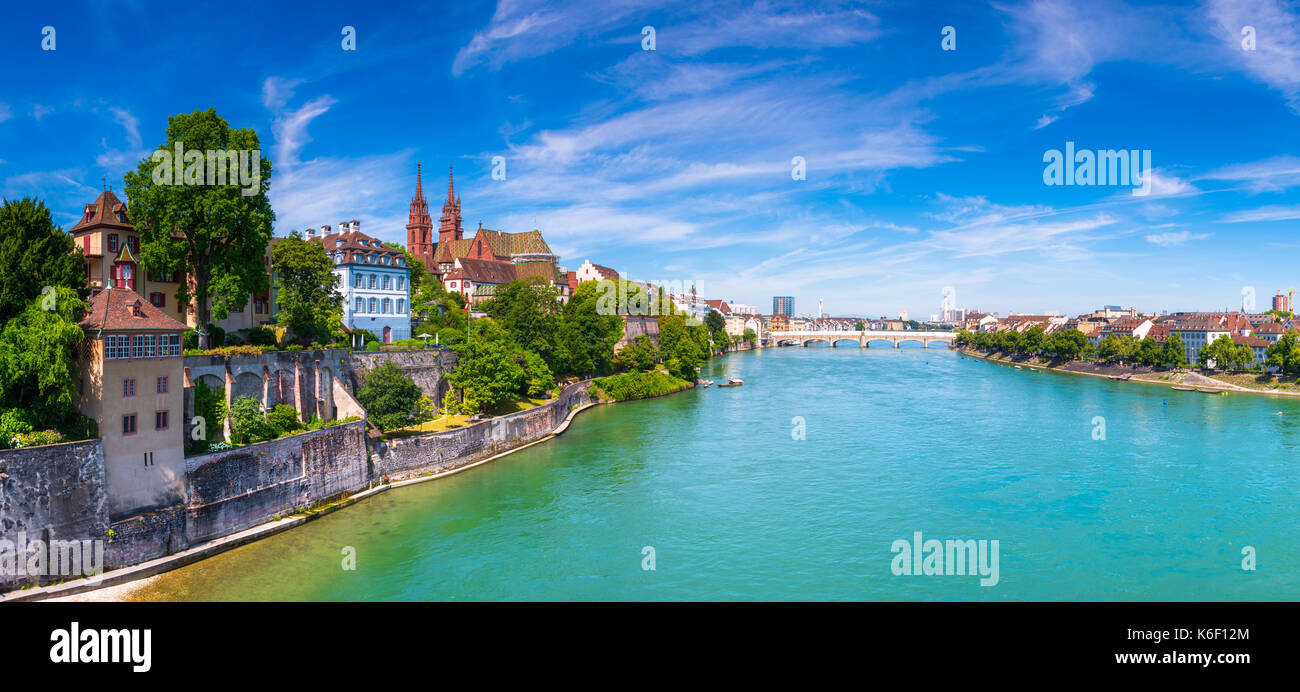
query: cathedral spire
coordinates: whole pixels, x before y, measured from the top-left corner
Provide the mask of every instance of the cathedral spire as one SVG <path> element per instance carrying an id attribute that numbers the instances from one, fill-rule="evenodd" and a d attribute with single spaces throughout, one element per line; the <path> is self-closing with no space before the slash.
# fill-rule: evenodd
<path id="1" fill-rule="evenodd" d="M 443 208 L 440 219 L 439 238 L 439 243 L 463 239 L 463 232 L 460 199 L 455 195 L 453 171 L 449 166 L 448 196 Z"/>
<path id="2" fill-rule="evenodd" d="M 454 190 L 453 171 L 452 167 L 449 166 L 449 175 L 447 204 L 453 204 L 455 200 Z"/>
<path id="3" fill-rule="evenodd" d="M 407 228 L 408 234 L 407 251 L 416 257 L 432 259 L 433 253 L 433 247 L 431 235 L 432 227 L 432 220 L 429 214 L 428 206 L 422 191 L 422 177 L 421 164 L 417 162 L 417 185 L 410 206 Z"/>

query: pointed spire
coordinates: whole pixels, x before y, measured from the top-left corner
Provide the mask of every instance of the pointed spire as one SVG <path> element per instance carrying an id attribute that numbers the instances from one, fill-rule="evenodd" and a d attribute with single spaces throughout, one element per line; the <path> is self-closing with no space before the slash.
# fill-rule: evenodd
<path id="1" fill-rule="evenodd" d="M 421 163 L 417 161 L 417 186 L 413 200 L 423 200 L 422 185 Z"/>
<path id="2" fill-rule="evenodd" d="M 449 166 L 449 172 L 448 195 L 447 199 L 448 203 L 452 203 L 455 198 L 454 191 L 453 170 L 451 166 Z"/>

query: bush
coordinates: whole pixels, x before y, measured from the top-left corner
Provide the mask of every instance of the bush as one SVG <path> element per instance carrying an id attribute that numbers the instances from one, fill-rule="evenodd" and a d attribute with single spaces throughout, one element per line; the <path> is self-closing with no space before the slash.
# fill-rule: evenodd
<path id="1" fill-rule="evenodd" d="M 371 341 L 366 344 L 366 350 L 372 352 L 377 352 L 381 350 L 380 344 L 376 341 Z"/>
<path id="2" fill-rule="evenodd" d="M 219 348 L 225 345 L 225 330 L 213 324 L 208 324 L 206 330 L 208 337 L 208 348 Z"/>
<path id="3" fill-rule="evenodd" d="M 265 346 L 272 347 L 277 345 L 277 339 L 274 331 L 263 326 L 242 330 L 245 335 L 248 344 L 259 346 Z"/>
<path id="4" fill-rule="evenodd" d="M 297 412 L 293 407 L 285 404 L 277 404 L 273 408 L 267 415 L 268 422 L 282 434 L 296 431 L 302 429 L 303 427 Z"/>
<path id="5" fill-rule="evenodd" d="M 205 431 L 202 441 L 215 440 L 221 441 L 224 436 L 223 426 L 227 411 L 224 396 L 224 390 L 213 389 L 200 379 L 194 382 L 194 410 L 196 418 L 202 418 Z M 186 430 L 186 439 L 190 439 L 190 431 Z"/>
<path id="6" fill-rule="evenodd" d="M 0 448 L 15 446 L 13 441 L 16 436 L 32 432 L 35 426 L 30 412 L 24 409 L 14 408 L 10 409 L 0 410 Z"/>
<path id="7" fill-rule="evenodd" d="M 691 387 L 693 383 L 656 371 L 629 373 L 594 379 L 594 383 L 600 391 L 616 401 L 622 401 L 661 396 Z"/>
<path id="8" fill-rule="evenodd" d="M 303 350 L 303 345 L 294 344 L 289 346 L 284 350 L 289 351 L 299 351 Z"/>
<path id="9" fill-rule="evenodd" d="M 182 337 L 183 348 L 188 356 L 190 351 L 199 349 L 198 335 L 191 331 L 186 331 Z"/>
<path id="10" fill-rule="evenodd" d="M 357 392 L 357 400 L 365 409 L 369 418 L 382 428 L 405 426 L 415 411 L 417 403 L 423 392 L 418 385 L 396 365 L 387 361 L 366 375 L 364 382 Z"/>
<path id="11" fill-rule="evenodd" d="M 422 393 L 416 404 L 416 410 L 414 416 L 414 423 L 422 423 L 430 421 L 436 417 L 437 411 L 436 407 L 428 395 Z"/>
<path id="12" fill-rule="evenodd" d="M 251 396 L 241 396 L 232 403 L 229 415 L 232 441 L 239 444 L 244 444 L 272 439 L 276 437 L 276 431 L 266 418 L 257 399 Z"/>
<path id="13" fill-rule="evenodd" d="M 460 402 L 455 396 L 454 391 L 449 389 L 446 393 L 443 399 L 443 410 L 448 415 L 457 415 L 460 411 Z"/>
<path id="14" fill-rule="evenodd" d="M 36 431 L 24 433 L 19 433 L 11 437 L 8 443 L 15 448 L 20 448 L 40 446 L 59 443 L 65 440 L 64 436 L 56 430 L 51 430 Z"/>

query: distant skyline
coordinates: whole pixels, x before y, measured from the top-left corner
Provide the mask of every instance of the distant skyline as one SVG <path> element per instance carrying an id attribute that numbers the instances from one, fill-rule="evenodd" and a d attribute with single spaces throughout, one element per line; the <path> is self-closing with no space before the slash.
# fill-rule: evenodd
<path id="1" fill-rule="evenodd" d="M 505 0 L 496 4 L 232 3 L 219 12 L 197 6 L 143 2 L 13 6 L 0 30 L 0 196 L 40 196 L 66 231 L 106 182 L 121 191 L 123 173 L 164 140 L 167 116 L 212 107 L 235 127 L 255 127 L 274 166 L 271 190 L 277 233 L 359 218 L 366 233 L 401 244 L 418 161 L 432 212 L 441 208 L 448 166 L 455 166 L 466 229 L 540 230 L 568 269 L 589 259 L 638 280 L 697 281 L 702 295 L 768 308 L 774 295 L 792 295 L 802 313 L 823 298 L 826 314 L 926 318 L 938 312 L 946 286 L 959 307 L 1001 312 L 1076 314 L 1114 303 L 1146 312 L 1240 308 L 1243 287 L 1254 287 L 1257 310 L 1267 310 L 1273 293 L 1300 283 L 1300 4 L 1278 0 L 1218 0 L 1163 5 L 1100 0 L 946 4 L 601 2 L 563 3 Z M 1150 195 L 1138 198 L 1125 187 L 1045 185 L 1044 155 L 1071 143 L 1080 150 L 1149 150 L 1155 174 Z M 44 26 L 56 29 L 56 51 L 40 50 Z M 356 51 L 341 50 L 343 26 L 356 30 Z M 955 28 L 956 50 L 941 50 L 944 26 Z M 506 180 L 492 180 L 493 156 L 505 158 Z M 806 180 L 792 180 L 795 156 L 806 162 Z M 645 26 L 654 27 L 655 51 L 642 50 Z M 1253 27 L 1254 51 L 1243 46 L 1245 26 Z"/>

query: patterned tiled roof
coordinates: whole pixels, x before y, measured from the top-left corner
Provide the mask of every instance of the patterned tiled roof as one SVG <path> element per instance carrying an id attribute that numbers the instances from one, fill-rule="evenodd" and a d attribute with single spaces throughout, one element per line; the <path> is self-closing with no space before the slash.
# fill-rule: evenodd
<path id="1" fill-rule="evenodd" d="M 322 237 L 308 239 L 322 244 L 326 253 L 331 253 L 337 251 L 345 251 L 344 264 L 353 262 L 355 253 L 369 254 L 388 255 L 395 258 L 404 256 L 401 251 L 384 245 L 380 240 L 367 235 L 359 231 L 351 231 L 344 233 L 330 234 Z"/>

